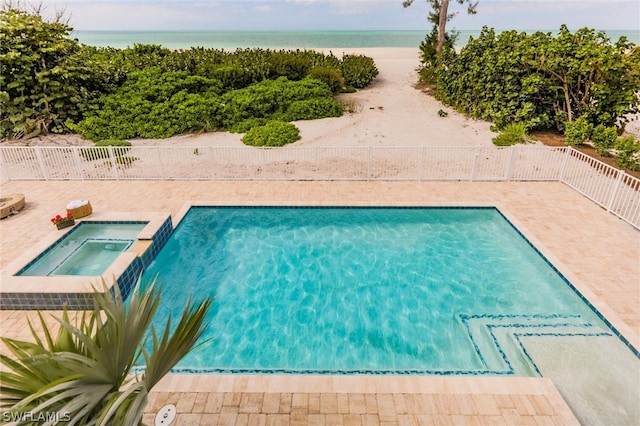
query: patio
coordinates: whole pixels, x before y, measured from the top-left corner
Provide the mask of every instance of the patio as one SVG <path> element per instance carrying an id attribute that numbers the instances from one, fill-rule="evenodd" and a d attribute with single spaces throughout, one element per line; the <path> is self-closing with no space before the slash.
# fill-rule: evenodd
<path id="1" fill-rule="evenodd" d="M 168 212 L 176 225 L 187 204 L 260 205 L 494 205 L 500 208 L 529 239 L 581 292 L 635 348 L 640 348 L 640 290 L 638 283 L 640 268 L 640 232 L 560 182 L 268 182 L 162 181 L 11 181 L 0 186 L 0 194 L 25 193 L 26 206 L 20 213 L 0 221 L 0 268 L 4 268 L 18 256 L 55 230 L 48 219 L 63 211 L 70 199 L 89 199 L 95 212 Z M 449 423 L 542 424 L 573 424 L 577 421 L 549 378 L 451 377 L 398 377 L 226 376 L 168 376 L 152 393 L 144 424 L 152 424 L 156 411 L 167 402 L 178 407 L 177 424 L 443 424 Z M 30 338 L 23 311 L 0 311 L 1 333 L 4 337 Z"/>

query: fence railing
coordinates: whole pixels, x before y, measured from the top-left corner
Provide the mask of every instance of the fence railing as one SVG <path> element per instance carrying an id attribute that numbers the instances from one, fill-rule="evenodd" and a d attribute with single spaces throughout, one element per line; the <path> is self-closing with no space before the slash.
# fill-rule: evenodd
<path id="1" fill-rule="evenodd" d="M 0 147 L 0 183 L 12 180 L 378 180 L 435 181 L 558 181 L 563 182 L 640 230 L 640 180 L 569 147 L 514 146 L 507 148 L 485 147 L 340 147 L 291 148 L 138 146 L 125 147 Z"/>

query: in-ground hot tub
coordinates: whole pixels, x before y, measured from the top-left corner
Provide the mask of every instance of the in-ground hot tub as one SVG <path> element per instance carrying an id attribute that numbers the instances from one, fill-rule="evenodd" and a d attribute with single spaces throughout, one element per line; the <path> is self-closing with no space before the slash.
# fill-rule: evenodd
<path id="1" fill-rule="evenodd" d="M 18 276 L 56 276 L 63 275 L 86 276 L 98 276 L 105 272 L 120 254 L 129 250 L 137 240 L 137 236 L 149 222 L 104 222 L 84 221 L 77 225 L 62 238 L 17 273 Z"/>
<path id="2" fill-rule="evenodd" d="M 90 296 L 94 288 L 102 290 L 103 281 L 109 289 L 116 283 L 124 297 L 128 295 L 142 272 L 152 261 L 173 231 L 171 216 L 167 213 L 105 213 L 93 214 L 90 220 L 82 220 L 74 227 L 62 232 L 54 231 L 39 243 L 24 253 L 0 272 L 1 287 L 0 292 L 0 309 L 24 310 L 33 309 L 85 309 L 90 307 Z"/>

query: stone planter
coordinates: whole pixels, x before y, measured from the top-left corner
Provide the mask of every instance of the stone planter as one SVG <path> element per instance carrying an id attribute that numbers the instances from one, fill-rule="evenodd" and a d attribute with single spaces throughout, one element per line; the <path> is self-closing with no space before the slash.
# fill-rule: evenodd
<path id="1" fill-rule="evenodd" d="M 75 224 L 75 220 L 66 220 L 68 221 L 64 221 L 57 223 L 56 224 L 57 229 L 59 230 L 73 226 Z"/>

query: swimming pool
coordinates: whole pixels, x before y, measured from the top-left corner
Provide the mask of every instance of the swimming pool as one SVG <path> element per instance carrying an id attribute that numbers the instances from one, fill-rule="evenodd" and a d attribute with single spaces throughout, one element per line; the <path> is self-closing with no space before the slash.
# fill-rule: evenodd
<path id="1" fill-rule="evenodd" d="M 39 256 L 19 271 L 16 275 L 21 276 L 55 276 L 59 275 L 98 276 L 102 274 L 121 253 L 129 249 L 142 229 L 146 226 L 148 222 L 126 223 L 92 223 L 82 222 Z"/>
<path id="2" fill-rule="evenodd" d="M 568 283 L 495 208 L 274 208 L 192 207 L 146 272 L 144 279 L 158 275 L 165 284 L 163 302 L 156 320 L 161 325 L 168 315 L 178 316 L 189 294 L 215 298 L 207 337 L 213 338 L 179 362 L 176 372 L 434 374 L 536 375 L 541 374 L 529 350 L 538 339 L 604 339 L 608 350 L 630 352 L 622 341 Z"/>

